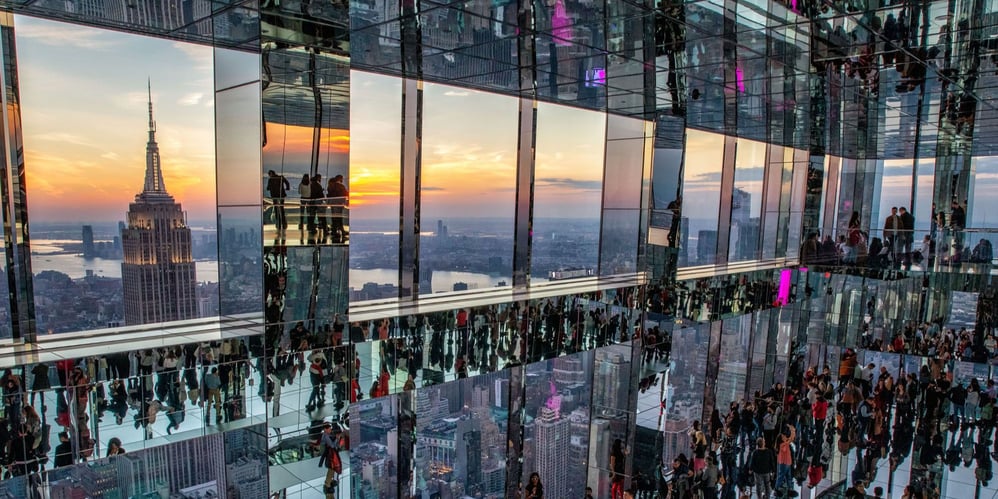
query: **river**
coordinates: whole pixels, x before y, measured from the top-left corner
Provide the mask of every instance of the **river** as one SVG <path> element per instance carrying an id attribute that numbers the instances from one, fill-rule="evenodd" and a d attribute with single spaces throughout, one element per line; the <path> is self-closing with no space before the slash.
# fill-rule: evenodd
<path id="1" fill-rule="evenodd" d="M 42 240 L 31 240 L 31 254 L 32 272 L 36 274 L 43 271 L 49 270 L 61 272 L 75 279 L 85 277 L 89 269 L 95 275 L 100 277 L 121 278 L 121 260 L 96 258 L 86 260 L 79 254 L 65 253 L 62 244 L 80 244 L 80 241 L 64 240 Z M 196 274 L 198 282 L 218 282 L 218 262 L 213 260 L 196 261 Z"/>

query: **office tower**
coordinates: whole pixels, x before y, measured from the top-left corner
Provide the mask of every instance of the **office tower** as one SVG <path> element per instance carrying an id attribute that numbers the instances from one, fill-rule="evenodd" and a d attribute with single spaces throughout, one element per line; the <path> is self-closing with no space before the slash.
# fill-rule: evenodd
<path id="1" fill-rule="evenodd" d="M 568 475 L 570 455 L 570 421 L 562 416 L 555 410 L 543 405 L 534 423 L 535 461 L 536 470 L 540 475 L 546 494 L 550 493 L 552 497 L 567 497 L 569 482 L 573 478 Z"/>
<path id="2" fill-rule="evenodd" d="M 136 195 L 127 212 L 127 226 L 121 233 L 124 258 L 122 265 L 122 281 L 125 299 L 125 321 L 127 325 L 134 325 L 197 318 L 198 314 L 198 302 L 196 294 L 196 272 L 192 254 L 191 230 L 187 225 L 186 215 L 181 206 L 166 190 L 156 134 L 150 83 L 148 105 L 149 123 L 146 159 L 145 179 L 142 191 Z"/>
<path id="3" fill-rule="evenodd" d="M 94 243 L 93 229 L 92 225 L 83 225 L 82 230 L 83 252 L 84 259 L 93 259 L 96 253 Z"/>

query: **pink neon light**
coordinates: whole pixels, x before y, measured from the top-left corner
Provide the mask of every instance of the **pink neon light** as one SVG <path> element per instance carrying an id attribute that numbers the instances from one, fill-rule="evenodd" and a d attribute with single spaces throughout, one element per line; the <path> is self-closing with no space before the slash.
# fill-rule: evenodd
<path id="1" fill-rule="evenodd" d="M 778 291 L 777 303 L 781 306 L 788 304 L 789 300 L 791 285 L 791 270 L 787 269 L 781 270 L 780 281 Z"/>

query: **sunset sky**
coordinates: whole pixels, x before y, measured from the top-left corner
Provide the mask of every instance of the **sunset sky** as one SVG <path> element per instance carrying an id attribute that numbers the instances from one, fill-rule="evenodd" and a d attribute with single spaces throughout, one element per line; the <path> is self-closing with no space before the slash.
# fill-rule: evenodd
<path id="1" fill-rule="evenodd" d="M 30 220 L 37 222 L 95 222 L 123 220 L 132 197 L 143 188 L 147 134 L 147 78 L 151 78 L 159 143 L 167 189 L 184 207 L 191 219 L 214 220 L 215 177 L 204 172 L 214 172 L 214 126 L 212 88 L 212 52 L 210 48 L 20 16 L 15 16 Z"/>

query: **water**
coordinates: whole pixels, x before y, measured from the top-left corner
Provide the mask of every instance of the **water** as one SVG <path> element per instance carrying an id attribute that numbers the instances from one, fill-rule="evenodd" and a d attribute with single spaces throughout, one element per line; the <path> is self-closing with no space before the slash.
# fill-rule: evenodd
<path id="1" fill-rule="evenodd" d="M 94 276 L 114 278 L 121 278 L 121 260 L 96 258 L 88 260 L 78 254 L 66 253 L 61 244 L 80 244 L 80 241 L 64 240 L 32 240 L 31 245 L 31 254 L 32 270 L 34 274 L 48 270 L 61 272 L 74 279 L 82 278 L 86 276 L 88 270 L 93 271 Z M 218 282 L 218 261 L 196 261 L 196 274 L 198 282 Z"/>

